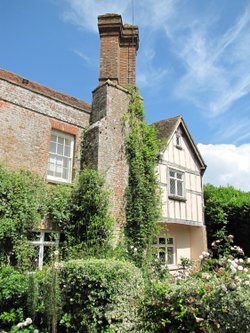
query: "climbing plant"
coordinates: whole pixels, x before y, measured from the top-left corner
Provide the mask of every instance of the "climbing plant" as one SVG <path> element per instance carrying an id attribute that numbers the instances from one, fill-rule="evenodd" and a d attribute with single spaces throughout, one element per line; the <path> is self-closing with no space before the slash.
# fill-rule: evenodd
<path id="1" fill-rule="evenodd" d="M 159 143 L 157 139 L 155 128 L 146 124 L 144 117 L 144 112 L 143 103 L 136 87 L 129 88 L 130 96 L 129 111 L 128 109 L 127 119 L 130 129 L 126 144 L 126 151 L 129 168 L 128 186 L 126 193 L 126 223 L 125 230 L 128 246 L 128 251 L 130 255 L 136 262 L 140 266 L 146 258 L 150 257 L 153 242 L 157 229 L 157 224 L 160 214 L 160 196 L 159 183 L 157 179 L 156 170 L 157 162 L 159 151 Z"/>

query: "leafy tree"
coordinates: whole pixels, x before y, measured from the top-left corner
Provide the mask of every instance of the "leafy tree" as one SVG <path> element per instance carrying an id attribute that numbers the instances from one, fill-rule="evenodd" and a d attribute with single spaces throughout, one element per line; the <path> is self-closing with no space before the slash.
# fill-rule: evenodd
<path id="1" fill-rule="evenodd" d="M 205 210 L 205 219 L 207 227 L 208 239 L 209 245 L 216 237 L 220 237 L 225 233 L 235 235 L 235 243 L 242 247 L 244 250 L 246 255 L 250 256 L 250 247 L 249 243 L 250 233 L 250 195 L 249 193 L 234 189 L 232 186 L 224 187 L 216 187 L 208 183 L 204 188 Z"/>

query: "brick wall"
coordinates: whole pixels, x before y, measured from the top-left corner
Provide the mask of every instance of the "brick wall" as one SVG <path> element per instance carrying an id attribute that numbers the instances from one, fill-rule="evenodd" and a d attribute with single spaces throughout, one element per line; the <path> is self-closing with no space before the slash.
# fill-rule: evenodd
<path id="1" fill-rule="evenodd" d="M 119 85 L 135 85 L 136 81 L 136 51 L 138 50 L 139 44 L 138 27 L 131 25 L 123 25 L 121 16 L 116 14 L 106 14 L 98 17 L 98 25 L 100 36 L 100 75 L 99 80 L 101 85 L 108 79 Z"/>
<path id="2" fill-rule="evenodd" d="M 83 127 L 88 126 L 89 120 L 89 111 L 80 108 L 81 104 L 74 105 L 70 105 L 66 95 L 66 101 L 60 100 L 53 98 L 53 95 L 47 96 L 45 94 L 23 87 L 15 82 L 6 80 L 6 77 L 0 78 L 0 159 L 9 169 L 16 169 L 20 168 L 30 170 L 40 175 L 41 177 L 46 178 L 50 138 L 52 128 L 71 134 L 75 136 L 74 174 L 79 168 L 79 162 L 80 158 L 79 151 L 80 138 Z M 62 99 L 64 95 L 58 93 Z M 46 88 L 48 93 L 50 88 Z M 50 91 L 51 95 L 53 90 Z"/>
<path id="3" fill-rule="evenodd" d="M 93 99 L 91 121 L 91 125 L 87 132 L 86 139 L 86 144 L 90 149 L 93 144 L 93 153 L 91 148 L 85 157 L 88 165 L 94 165 L 101 173 L 105 177 L 108 188 L 111 193 L 111 212 L 115 219 L 117 225 L 122 225 L 125 221 L 125 207 L 124 196 L 128 181 L 128 166 L 125 154 L 125 142 L 128 130 L 124 119 L 124 115 L 128 109 L 129 98 L 127 90 L 114 84 L 108 80 L 105 84 L 97 88 L 93 93 Z"/>

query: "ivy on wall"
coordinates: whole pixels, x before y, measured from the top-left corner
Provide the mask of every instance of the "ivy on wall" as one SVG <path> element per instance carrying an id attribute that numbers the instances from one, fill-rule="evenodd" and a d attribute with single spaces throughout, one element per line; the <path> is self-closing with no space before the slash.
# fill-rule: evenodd
<path id="1" fill-rule="evenodd" d="M 139 267 L 147 257 L 148 259 L 152 249 L 153 241 L 156 235 L 157 229 L 157 223 L 160 216 L 160 193 L 159 184 L 156 173 L 156 169 L 159 151 L 159 143 L 156 136 L 155 128 L 146 124 L 144 118 L 144 110 L 142 100 L 136 87 L 129 88 L 130 96 L 129 108 L 127 118 L 130 129 L 126 144 L 126 151 L 129 168 L 129 172 L 128 185 L 126 193 L 126 218 L 125 233 L 127 237 L 129 255 L 138 263 Z"/>

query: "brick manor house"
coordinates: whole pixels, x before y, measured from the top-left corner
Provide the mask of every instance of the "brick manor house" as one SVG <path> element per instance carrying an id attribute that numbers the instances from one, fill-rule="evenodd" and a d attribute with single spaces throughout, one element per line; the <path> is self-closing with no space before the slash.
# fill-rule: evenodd
<path id="1" fill-rule="evenodd" d="M 123 223 L 125 218 L 124 195 L 128 180 L 128 165 L 126 159 L 124 143 L 126 135 L 123 115 L 128 111 L 129 95 L 125 88 L 127 84 L 136 85 L 136 55 L 139 45 L 138 26 L 123 24 L 120 14 L 106 14 L 98 17 L 98 25 L 100 36 L 100 68 L 99 85 L 93 92 L 92 105 L 27 79 L 0 68 L 0 159 L 10 170 L 19 169 L 28 169 L 52 183 L 73 183 L 79 169 L 80 159 L 80 138 L 84 129 L 88 127 L 88 150 L 86 159 L 102 173 L 111 192 L 111 211 L 117 224 Z M 161 151 L 157 170 L 162 191 L 162 217 L 159 221 L 160 229 L 156 245 L 160 259 L 168 264 L 170 269 L 176 269 L 182 257 L 197 261 L 200 253 L 206 249 L 206 229 L 204 224 L 202 178 L 206 166 L 182 117 L 178 116 L 155 123 L 160 138 L 164 138 L 167 144 Z M 48 225 L 42 225 L 39 239 L 36 243 L 39 250 L 39 266 L 42 267 L 43 253 L 49 244 L 46 237 L 52 231 Z"/>

